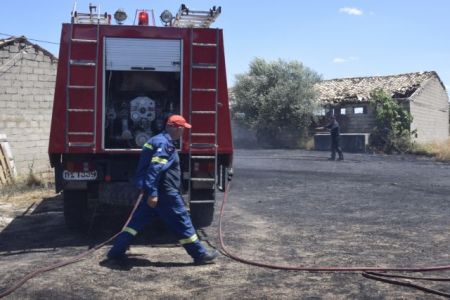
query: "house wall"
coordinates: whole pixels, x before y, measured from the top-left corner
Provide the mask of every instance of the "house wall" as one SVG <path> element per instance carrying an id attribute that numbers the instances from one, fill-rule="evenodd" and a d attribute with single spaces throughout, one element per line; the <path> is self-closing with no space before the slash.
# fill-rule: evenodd
<path id="1" fill-rule="evenodd" d="M 351 104 L 343 105 L 340 107 L 335 108 L 335 115 L 340 125 L 341 133 L 371 133 L 375 125 L 375 121 L 374 112 L 372 108 L 366 103 L 362 103 L 360 104 Z M 362 114 L 354 114 L 353 109 L 356 107 L 364 107 L 366 113 Z M 341 116 L 340 112 L 340 108 L 346 108 L 346 114 Z"/>
<path id="2" fill-rule="evenodd" d="M 42 173 L 50 170 L 48 155 L 48 147 L 50 124 L 52 110 L 57 62 L 52 60 L 49 56 L 24 43 L 17 42 L 9 45 L 5 45 L 0 48 L 0 134 L 6 134 L 12 150 L 18 174 L 25 176 L 30 172 L 30 168 L 36 173 Z M 27 53 L 22 53 L 22 47 Z"/>
<path id="3" fill-rule="evenodd" d="M 422 88 L 412 95 L 410 103 L 410 111 L 413 117 L 413 121 L 411 125 L 411 130 L 417 130 L 417 134 L 416 141 L 421 142 L 441 141 L 449 138 L 449 111 L 448 96 L 438 79 L 433 78 L 423 84 Z"/>

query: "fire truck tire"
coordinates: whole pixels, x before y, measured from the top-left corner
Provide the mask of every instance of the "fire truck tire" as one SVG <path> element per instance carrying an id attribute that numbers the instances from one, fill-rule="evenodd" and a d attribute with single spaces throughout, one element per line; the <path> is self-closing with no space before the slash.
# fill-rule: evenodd
<path id="1" fill-rule="evenodd" d="M 210 226 L 212 223 L 214 215 L 214 203 L 197 203 L 195 204 L 191 204 L 190 207 L 190 211 L 191 217 L 195 227 L 197 228 Z"/>
<path id="2" fill-rule="evenodd" d="M 67 228 L 75 230 L 84 230 L 87 226 L 87 191 L 81 190 L 63 190 L 63 199 L 64 215 L 65 221 Z"/>

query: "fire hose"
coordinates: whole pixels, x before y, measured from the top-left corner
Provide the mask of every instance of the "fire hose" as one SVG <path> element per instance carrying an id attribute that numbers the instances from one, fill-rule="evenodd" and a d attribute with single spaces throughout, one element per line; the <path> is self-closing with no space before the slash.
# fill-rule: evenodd
<path id="1" fill-rule="evenodd" d="M 384 278 L 385 277 L 410 279 L 436 281 L 450 281 L 450 278 L 436 278 L 403 276 L 394 274 L 376 273 L 377 272 L 420 272 L 441 271 L 450 270 L 450 265 L 400 268 L 398 267 L 367 267 L 363 266 L 357 267 L 321 267 L 299 266 L 292 266 L 272 264 L 265 263 L 242 258 L 228 250 L 224 242 L 223 237 L 222 222 L 225 205 L 228 199 L 228 194 L 231 184 L 229 183 L 224 194 L 219 217 L 219 241 L 222 252 L 231 258 L 239 262 L 255 266 L 281 270 L 288 270 L 314 272 L 360 272 L 363 277 L 388 283 L 415 288 L 430 293 L 450 298 L 450 293 L 447 293 L 407 282 Z"/>
<path id="2" fill-rule="evenodd" d="M 235 254 L 228 249 L 224 243 L 222 225 L 224 209 L 228 199 L 228 195 L 231 185 L 231 181 L 225 189 L 220 211 L 218 225 L 218 232 L 220 249 L 225 255 L 234 260 L 245 264 L 272 269 L 314 272 L 360 272 L 363 277 L 388 283 L 415 288 L 430 293 L 450 298 L 450 293 L 447 293 L 404 281 L 389 279 L 387 278 L 396 278 L 436 281 L 450 281 L 450 278 L 428 277 L 416 277 L 382 273 L 376 272 L 425 272 L 450 270 L 450 265 L 414 267 L 367 267 L 363 266 L 355 267 L 327 267 L 297 266 L 293 266 L 272 264 L 255 261 L 243 258 Z M 78 255 L 66 261 L 56 263 L 49 266 L 40 268 L 26 275 L 15 283 L 10 288 L 0 292 L 0 299 L 12 293 L 30 279 L 40 274 L 80 261 L 87 256 L 93 253 L 111 241 L 120 234 L 120 231 L 105 241 Z M 138 198 L 134 207 L 124 226 L 126 227 L 130 221 L 142 198 L 142 193 Z"/>
<path id="3" fill-rule="evenodd" d="M 35 277 L 40 274 L 80 261 L 85 257 L 93 253 L 105 245 L 110 242 L 122 232 L 120 231 L 105 241 L 78 255 L 72 258 L 65 261 L 59 262 L 46 267 L 43 267 L 29 273 L 16 282 L 9 288 L 4 291 L 0 291 L 0 299 L 10 294 L 16 290 L 20 287 L 31 278 Z M 143 194 L 140 194 L 132 211 L 124 225 L 123 228 L 127 226 L 130 221 L 132 216 L 137 208 L 139 204 L 142 199 Z"/>

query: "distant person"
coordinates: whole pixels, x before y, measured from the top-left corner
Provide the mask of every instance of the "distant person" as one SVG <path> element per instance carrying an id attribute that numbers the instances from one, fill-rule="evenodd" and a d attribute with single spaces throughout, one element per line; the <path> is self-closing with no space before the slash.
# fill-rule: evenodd
<path id="1" fill-rule="evenodd" d="M 158 215 L 177 235 L 181 244 L 192 258 L 195 264 L 203 264 L 212 262 L 218 255 L 217 250 L 207 251 L 200 241 L 193 226 L 180 192 L 181 176 L 179 156 L 173 142 L 180 139 L 185 128 L 192 128 L 181 115 L 172 115 L 168 119 L 163 132 L 151 138 L 143 147 L 136 174 L 136 185 L 141 191 L 140 202 L 130 221 L 116 238 L 113 246 L 106 256 L 112 260 L 122 260 L 126 259 L 125 253 L 137 233 L 150 223 L 154 214 Z"/>
<path id="2" fill-rule="evenodd" d="M 339 156 L 338 160 L 344 160 L 343 154 L 342 150 L 340 146 L 340 127 L 334 115 L 331 115 L 329 124 L 323 127 L 318 127 L 315 129 L 322 129 L 326 128 L 330 130 L 331 142 L 331 157 L 328 159 L 334 161 L 336 158 L 336 152 L 337 152 Z"/>

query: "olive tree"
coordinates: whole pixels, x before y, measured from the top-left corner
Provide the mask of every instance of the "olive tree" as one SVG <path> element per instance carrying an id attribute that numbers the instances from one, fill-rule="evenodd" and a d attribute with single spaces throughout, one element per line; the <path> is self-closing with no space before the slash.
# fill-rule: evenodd
<path id="1" fill-rule="evenodd" d="M 258 141 L 273 146 L 286 146 L 286 135 L 297 140 L 290 141 L 291 145 L 298 143 L 301 138 L 307 135 L 309 126 L 312 122 L 317 105 L 313 85 L 320 80 L 321 76 L 298 61 L 284 61 L 280 59 L 269 63 L 263 59 L 257 58 L 250 63 L 250 70 L 246 73 L 237 75 L 235 85 L 233 89 L 234 115 L 239 112 L 241 123 L 256 131 Z"/>

